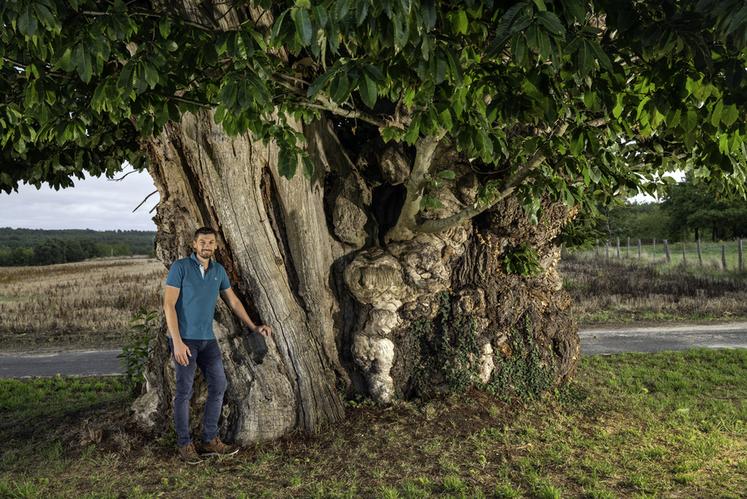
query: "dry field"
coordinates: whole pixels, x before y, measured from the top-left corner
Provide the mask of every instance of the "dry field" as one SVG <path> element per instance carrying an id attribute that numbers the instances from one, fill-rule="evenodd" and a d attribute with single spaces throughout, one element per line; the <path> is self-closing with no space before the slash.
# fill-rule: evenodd
<path id="1" fill-rule="evenodd" d="M 167 272 L 162 263 L 152 258 L 135 258 L 96 259 L 78 263 L 33 267 L 0 267 L 0 350 L 19 350 L 94 347 L 119 347 L 127 342 L 130 322 L 135 312 L 142 307 L 156 310 L 160 305 L 161 288 Z"/>
<path id="2" fill-rule="evenodd" d="M 740 320 L 747 318 L 747 274 L 733 271 L 725 272 L 708 265 L 702 268 L 670 265 L 661 262 L 640 264 L 632 260 L 594 259 L 565 254 L 559 268 L 564 280 L 564 286 L 573 299 L 573 308 L 580 325 L 675 322 L 716 321 Z"/>

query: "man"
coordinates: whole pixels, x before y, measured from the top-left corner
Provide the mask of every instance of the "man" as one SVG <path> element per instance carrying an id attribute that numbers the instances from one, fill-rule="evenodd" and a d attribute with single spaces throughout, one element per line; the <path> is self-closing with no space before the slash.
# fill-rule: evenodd
<path id="1" fill-rule="evenodd" d="M 202 227 L 195 232 L 192 245 L 194 251 L 190 257 L 177 260 L 172 265 L 167 277 L 164 295 L 164 308 L 169 335 L 169 344 L 175 362 L 176 380 L 176 391 L 174 399 L 174 420 L 180 458 L 192 465 L 201 462 L 201 455 L 231 455 L 238 452 L 238 448 L 223 443 L 218 436 L 218 423 L 227 384 L 220 350 L 212 330 L 212 325 L 218 294 L 249 329 L 267 337 L 271 336 L 271 327 L 266 325 L 257 326 L 251 321 L 242 304 L 231 288 L 227 274 L 222 265 L 211 259 L 216 249 L 216 231 L 207 227 Z M 202 441 L 199 445 L 199 454 L 190 436 L 189 407 L 195 373 L 198 366 L 208 385 L 208 395 L 204 410 Z"/>

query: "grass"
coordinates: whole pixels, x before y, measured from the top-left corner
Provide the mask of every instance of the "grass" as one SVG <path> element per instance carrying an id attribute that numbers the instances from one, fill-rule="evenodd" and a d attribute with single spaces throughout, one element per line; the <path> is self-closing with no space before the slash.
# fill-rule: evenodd
<path id="1" fill-rule="evenodd" d="M 574 253 L 563 257 L 560 267 L 566 289 L 573 299 L 573 312 L 581 325 L 698 321 L 719 321 L 743 319 L 747 318 L 747 279 L 745 274 L 732 271 L 723 271 L 696 267 L 668 266 L 662 263 L 640 264 L 635 260 L 599 259 L 592 258 L 587 254 Z"/>
<path id="2" fill-rule="evenodd" d="M 53 265 L 40 267 L 0 267 L 0 340 L 3 350 L 27 350 L 45 348 L 117 347 L 126 344 L 130 330 L 129 323 L 134 313 L 141 308 L 158 309 L 162 282 L 165 278 L 166 270 L 158 260 L 147 258 L 120 258 L 116 259 L 96 259 L 78 263 Z"/>
<path id="3" fill-rule="evenodd" d="M 150 440 L 131 432 L 124 414 L 125 389 L 110 380 L 94 379 L 0 382 L 0 394 L 12 385 L 15 395 L 3 398 L 2 456 L 0 460 L 0 496 L 21 497 L 72 496 L 120 497 L 162 495 L 168 497 L 204 495 L 246 497 L 302 496 L 307 497 L 542 497 L 741 497 L 747 486 L 747 350 L 694 351 L 583 358 L 574 383 L 552 398 L 530 402 L 501 402 L 478 390 L 445 399 L 398 403 L 387 408 L 366 403 L 348 403 L 346 420 L 311 435 L 293 435 L 277 442 L 253 445 L 232 459 L 212 460 L 197 466 L 187 466 L 174 459 L 173 436 Z M 96 402 L 80 396 L 81 405 L 70 408 L 67 421 L 60 420 L 63 401 L 78 392 L 101 394 Z M 19 439 L 14 426 L 36 428 L 33 435 Z M 43 389 L 45 383 L 56 385 L 59 389 Z M 43 393 L 43 403 L 32 393 Z M 59 424 L 43 424 L 52 418 Z"/>
<path id="4" fill-rule="evenodd" d="M 738 241 L 727 241 L 719 242 L 701 241 L 701 253 L 702 265 L 698 258 L 696 242 L 669 242 L 670 262 L 666 260 L 665 247 L 662 240 L 658 240 L 656 244 L 642 244 L 640 259 L 638 255 L 637 241 L 632 240 L 629 250 L 626 241 L 621 240 L 619 258 L 617 253 L 616 242 L 612 241 L 609 247 L 609 258 L 603 243 L 599 248 L 597 256 L 596 249 L 574 252 L 575 258 L 625 260 L 626 262 L 646 265 L 653 264 L 660 268 L 668 269 L 689 268 L 700 273 L 712 273 L 724 271 L 738 271 Z M 726 265 L 724 269 L 722 262 L 722 246 L 724 246 Z M 747 267 L 747 254 L 743 263 Z M 747 250 L 747 245 L 742 249 Z"/>

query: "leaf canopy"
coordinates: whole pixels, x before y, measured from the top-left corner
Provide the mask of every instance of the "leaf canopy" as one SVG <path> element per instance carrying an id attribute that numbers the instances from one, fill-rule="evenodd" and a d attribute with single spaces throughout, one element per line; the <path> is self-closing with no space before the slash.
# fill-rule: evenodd
<path id="1" fill-rule="evenodd" d="M 313 169 L 300 134 L 290 125 L 297 119 L 308 123 L 323 114 L 351 119 L 375 128 L 384 140 L 416 144 L 422 137 L 443 135 L 487 176 L 509 175 L 541 154 L 545 159 L 523 177 L 519 189 L 531 207 L 539 193 L 570 204 L 590 205 L 625 188 L 651 188 L 665 170 L 684 169 L 745 195 L 747 172 L 745 116 L 747 51 L 747 5 L 741 0 L 678 0 L 668 2 L 557 0 L 508 2 L 412 0 L 237 1 L 219 9 L 198 20 L 146 1 L 40 0 L 6 0 L 0 7 L 0 183 L 0 189 L 10 193 L 21 182 L 65 188 L 86 174 L 112 176 L 125 161 L 144 168 L 143 142 L 184 113 L 210 108 L 228 135 L 251 132 L 257 139 L 277 141 L 282 151 L 277 168 L 288 178 L 300 169 L 309 176 Z M 488 180 L 482 191 L 487 198 L 492 187 Z"/>

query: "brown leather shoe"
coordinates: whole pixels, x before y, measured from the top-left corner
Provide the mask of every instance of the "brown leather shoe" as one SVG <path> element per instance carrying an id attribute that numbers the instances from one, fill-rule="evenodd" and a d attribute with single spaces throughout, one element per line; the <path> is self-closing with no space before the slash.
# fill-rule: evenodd
<path id="1" fill-rule="evenodd" d="M 217 436 L 208 442 L 202 442 L 200 446 L 200 454 L 203 456 L 213 456 L 217 455 L 224 456 L 228 456 L 235 455 L 239 450 L 238 446 L 229 445 L 222 442 Z"/>
<path id="2" fill-rule="evenodd" d="M 181 460 L 189 464 L 197 464 L 203 461 L 196 451 L 194 444 L 191 442 L 179 448 L 179 455 Z"/>

